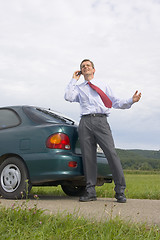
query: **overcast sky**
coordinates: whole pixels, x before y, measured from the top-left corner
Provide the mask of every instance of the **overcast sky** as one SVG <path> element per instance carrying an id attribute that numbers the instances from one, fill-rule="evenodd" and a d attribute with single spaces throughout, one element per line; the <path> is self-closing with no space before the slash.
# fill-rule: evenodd
<path id="1" fill-rule="evenodd" d="M 0 0 L 0 102 L 0 106 L 17 105 L 34 105 L 53 109 L 63 113 L 78 121 L 80 116 L 80 109 L 78 103 L 69 103 L 64 100 L 64 93 L 66 86 L 72 77 L 74 71 L 78 70 L 80 62 L 85 58 L 89 58 L 94 62 L 96 71 L 95 76 L 101 81 L 108 83 L 116 95 L 121 98 L 130 98 L 136 90 L 142 91 L 142 97 L 140 102 L 133 105 L 131 109 L 127 110 L 120 110 L 112 109 L 109 119 L 116 147 L 126 149 L 145 149 L 160 150 L 160 0 L 64 0 Z"/>

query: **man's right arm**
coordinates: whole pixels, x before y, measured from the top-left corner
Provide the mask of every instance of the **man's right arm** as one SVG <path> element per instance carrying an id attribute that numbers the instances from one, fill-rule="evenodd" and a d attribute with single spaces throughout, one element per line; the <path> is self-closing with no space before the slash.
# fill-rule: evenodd
<path id="1" fill-rule="evenodd" d="M 78 93 L 78 87 L 76 86 L 77 80 L 75 78 L 71 78 L 73 79 L 71 80 L 66 88 L 64 97 L 66 101 L 75 102 L 79 102 Z"/>

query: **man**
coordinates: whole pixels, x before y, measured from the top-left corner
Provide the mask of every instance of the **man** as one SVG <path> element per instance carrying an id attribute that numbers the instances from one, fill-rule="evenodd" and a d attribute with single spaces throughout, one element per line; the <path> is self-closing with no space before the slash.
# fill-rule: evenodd
<path id="1" fill-rule="evenodd" d="M 125 180 L 120 160 L 116 153 L 111 131 L 107 119 L 111 107 L 119 109 L 129 109 L 133 103 L 137 102 L 141 99 L 141 94 L 136 91 L 132 98 L 126 100 L 115 97 L 112 91 L 107 84 L 102 83 L 97 79 L 94 78 L 95 68 L 93 62 L 88 59 L 84 59 L 80 65 L 80 71 L 75 71 L 72 79 L 68 85 L 65 92 L 65 100 L 72 102 L 79 102 L 81 109 L 81 118 L 78 131 L 79 133 L 80 144 L 82 152 L 83 165 L 84 169 L 84 173 L 86 181 L 86 191 L 84 195 L 80 197 L 79 201 L 85 202 L 92 201 L 96 201 L 96 194 L 95 187 L 97 179 L 97 169 L 96 154 L 97 142 L 102 149 L 108 161 L 112 174 L 115 185 L 115 197 L 119 203 L 126 203 L 126 198 L 124 193 L 126 186 Z M 84 76 L 85 81 L 81 84 L 77 84 L 81 74 Z M 107 104 L 104 99 L 104 95 L 107 100 Z"/>

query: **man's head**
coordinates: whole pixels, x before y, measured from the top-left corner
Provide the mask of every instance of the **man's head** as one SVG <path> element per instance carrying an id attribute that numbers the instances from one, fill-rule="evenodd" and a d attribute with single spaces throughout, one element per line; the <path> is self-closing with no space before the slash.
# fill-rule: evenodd
<path id="1" fill-rule="evenodd" d="M 87 59 L 85 59 L 81 62 L 80 67 L 80 69 L 82 69 L 83 63 L 86 62 L 90 62 L 90 65 L 91 63 L 93 70 L 94 68 L 94 64 L 91 60 Z"/>
<path id="2" fill-rule="evenodd" d="M 93 78 L 95 71 L 94 65 L 92 61 L 88 59 L 85 59 L 81 62 L 80 67 L 81 71 L 85 78 L 91 76 L 89 77 Z"/>

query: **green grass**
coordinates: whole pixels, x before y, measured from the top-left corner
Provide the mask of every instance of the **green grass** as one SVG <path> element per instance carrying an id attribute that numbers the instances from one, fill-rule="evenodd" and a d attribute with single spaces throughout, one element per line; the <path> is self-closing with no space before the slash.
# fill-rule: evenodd
<path id="1" fill-rule="evenodd" d="M 42 210 L 36 208 L 36 204 L 33 208 L 27 208 L 27 200 L 26 203 L 21 206 L 16 206 L 16 203 L 12 208 L 6 209 L 1 206 L 0 213 L 0 232 L 1 240 L 7 240 L 5 239 L 14 240 L 25 240 L 29 239 L 34 240 L 64 240 L 72 239 L 79 240 L 77 239 L 86 240 L 128 240 L 160 240 L 160 229 L 156 226 L 152 226 L 150 227 L 144 224 L 138 225 L 134 223 L 127 223 L 117 218 L 109 220 L 105 222 L 98 222 L 93 219 L 92 220 L 88 220 L 75 214 L 75 215 L 70 214 L 64 215 L 60 214 L 54 215 L 49 215 L 45 214 Z"/>
<path id="2" fill-rule="evenodd" d="M 155 175 L 143 174 L 125 174 L 126 184 L 127 185 L 126 190 L 126 196 L 127 198 L 136 199 L 156 199 L 160 200 L 160 175 L 156 174 Z M 114 197 L 114 183 L 110 184 L 104 184 L 104 185 L 100 187 L 96 187 L 97 195 L 97 196 L 102 197 Z"/>
<path id="3" fill-rule="evenodd" d="M 61 186 L 56 186 L 58 187 L 32 187 L 32 189 L 30 193 L 32 195 L 39 195 L 54 196 L 66 196 L 66 195 L 61 188 Z"/>
<path id="4" fill-rule="evenodd" d="M 156 199 L 160 200 L 160 172 L 157 173 L 153 172 L 132 172 L 134 171 L 125 173 L 126 183 L 127 187 L 126 188 L 126 196 L 127 198 L 138 199 Z M 64 196 L 65 196 L 60 186 L 56 187 L 33 187 L 31 194 L 43 195 Z M 114 197 L 114 184 L 113 182 L 110 184 L 104 184 L 103 186 L 97 187 L 96 186 L 97 197 L 106 197 L 110 198 Z"/>

